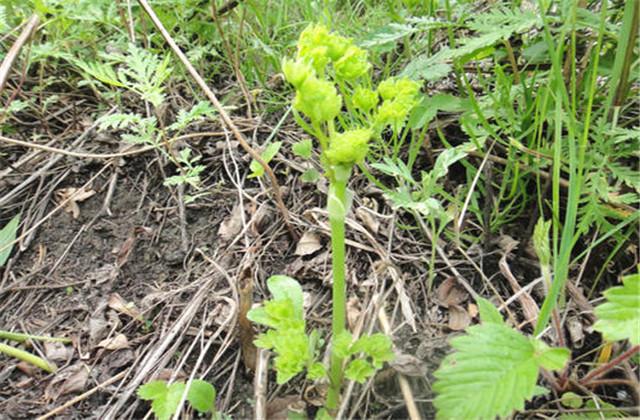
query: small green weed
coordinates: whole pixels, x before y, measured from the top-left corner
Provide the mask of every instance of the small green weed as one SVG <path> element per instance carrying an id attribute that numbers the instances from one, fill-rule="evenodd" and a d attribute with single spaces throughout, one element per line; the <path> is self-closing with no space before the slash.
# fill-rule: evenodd
<path id="1" fill-rule="evenodd" d="M 224 418 L 216 412 L 215 406 L 216 390 L 211 384 L 203 380 L 192 380 L 187 391 L 187 384 L 180 382 L 175 382 L 169 385 L 165 381 L 159 380 L 152 381 L 140 386 L 137 392 L 138 397 L 144 400 L 151 401 L 151 409 L 158 420 L 169 420 L 177 411 L 181 400 L 186 393 L 186 400 L 194 410 L 202 414 L 211 414 L 211 419 L 217 420 Z"/>

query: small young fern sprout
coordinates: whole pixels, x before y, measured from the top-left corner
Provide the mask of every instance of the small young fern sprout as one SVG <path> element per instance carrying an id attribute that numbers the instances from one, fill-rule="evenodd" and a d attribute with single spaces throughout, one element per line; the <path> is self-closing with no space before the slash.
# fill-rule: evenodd
<path id="1" fill-rule="evenodd" d="M 293 59 L 285 58 L 281 63 L 286 80 L 296 89 L 293 104 L 294 115 L 300 126 L 318 141 L 321 165 L 330 185 L 327 202 L 331 233 L 333 282 L 332 297 L 332 342 L 330 368 L 328 373 L 329 387 L 326 404 L 327 411 L 334 416 L 339 404 L 343 377 L 362 382 L 393 357 L 391 340 L 382 334 L 367 335 L 355 341 L 346 329 L 345 236 L 345 221 L 351 205 L 351 195 L 348 189 L 348 182 L 354 167 L 363 163 L 374 147 L 383 152 L 387 149 L 381 135 L 385 129 L 390 128 L 395 143 L 411 110 L 418 103 L 419 84 L 407 79 L 387 79 L 374 90 L 370 72 L 371 68 L 367 51 L 355 46 L 352 40 L 331 32 L 324 25 L 310 25 L 300 35 L 297 54 Z M 291 289 L 300 287 L 276 275 L 268 284 L 275 299 L 249 314 L 252 320 L 272 328 L 257 341 L 257 345 L 278 350 L 280 338 L 291 334 L 291 326 L 280 322 L 274 305 L 293 305 L 295 299 L 291 300 L 279 288 L 286 282 Z M 307 376 L 318 377 L 322 371 L 311 355 L 304 360 L 299 357 L 296 366 L 285 376 L 307 369 Z M 316 338 L 303 343 L 308 355 L 315 354 L 312 346 L 320 342 Z M 276 368 L 286 365 L 280 353 L 276 360 Z"/>

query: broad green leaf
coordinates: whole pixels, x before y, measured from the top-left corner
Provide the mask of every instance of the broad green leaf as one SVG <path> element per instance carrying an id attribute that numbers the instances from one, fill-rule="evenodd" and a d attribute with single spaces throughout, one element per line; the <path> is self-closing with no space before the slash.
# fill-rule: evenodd
<path id="1" fill-rule="evenodd" d="M 273 142 L 266 146 L 263 152 L 262 151 L 261 157 L 267 164 L 275 157 L 279 150 L 283 142 Z M 261 176 L 264 174 L 264 169 L 261 164 L 254 160 L 253 159 L 250 165 L 251 173 L 247 178 L 253 178 Z"/>
<path id="2" fill-rule="evenodd" d="M 450 342 L 456 352 L 446 357 L 439 369 L 434 374 L 437 380 L 433 388 L 437 395 L 434 402 L 439 418 L 460 418 L 493 419 L 497 416 L 506 417 L 516 410 L 523 410 L 525 401 L 532 398 L 537 390 L 536 385 L 541 361 L 533 341 L 511 328 L 501 323 L 490 322 L 468 328 L 467 335 L 455 338 Z"/>
<path id="3" fill-rule="evenodd" d="M 466 157 L 467 153 L 461 148 L 457 147 L 444 150 L 438 157 L 435 162 L 433 170 L 431 171 L 432 179 L 434 182 L 448 173 L 448 168 L 456 162 Z"/>
<path id="4" fill-rule="evenodd" d="M 496 307 L 489 301 L 479 296 L 476 300 L 478 307 L 480 315 L 480 319 L 484 324 L 489 323 L 504 324 L 502 316 Z"/>
<path id="5" fill-rule="evenodd" d="M 357 359 L 350 362 L 347 367 L 345 371 L 345 378 L 355 381 L 359 383 L 363 383 L 371 376 L 375 373 L 376 369 L 375 367 L 365 360 L 361 359 Z"/>
<path id="6" fill-rule="evenodd" d="M 294 154 L 303 158 L 307 159 L 311 157 L 313 147 L 313 143 L 311 139 L 306 139 L 296 143 L 292 146 L 292 150 Z"/>
<path id="7" fill-rule="evenodd" d="M 640 344 L 640 273 L 623 277 L 623 286 L 612 287 L 604 292 L 606 302 L 600 305 L 595 308 L 595 314 L 598 319 L 594 325 L 594 329 L 602 333 L 604 338 L 608 341 L 614 341 L 628 339 L 632 345 L 636 345 Z"/>
<path id="8" fill-rule="evenodd" d="M 413 110 L 409 118 L 407 125 L 412 129 L 420 129 L 431 122 L 437 114 L 437 109 L 431 105 L 428 97 L 425 97 Z"/>
<path id="9" fill-rule="evenodd" d="M 152 400 L 164 397 L 168 391 L 168 387 L 165 381 L 159 380 L 155 380 L 142 385 L 139 387 L 137 393 L 138 397 L 144 400 Z"/>
<path id="10" fill-rule="evenodd" d="M 215 387 L 206 381 L 200 379 L 192 381 L 189 391 L 186 398 L 194 409 L 201 413 L 205 413 L 211 411 L 215 404 L 216 392 Z"/>
<path id="11" fill-rule="evenodd" d="M 288 299 L 292 302 L 296 319 L 303 319 L 303 307 L 304 301 L 302 288 L 296 280 L 290 277 L 282 275 L 273 275 L 267 281 L 267 287 L 273 296 L 274 300 L 284 300 Z"/>
<path id="12" fill-rule="evenodd" d="M 540 340 L 535 339 L 531 339 L 535 349 L 536 354 L 535 356 L 538 364 L 542 367 L 548 370 L 559 370 L 563 368 L 570 357 L 570 351 L 565 348 L 552 348 Z"/>
<path id="13" fill-rule="evenodd" d="M 8 259 L 12 250 L 20 220 L 20 215 L 18 214 L 10 220 L 8 224 L 4 226 L 0 232 L 0 268 L 4 265 Z"/>

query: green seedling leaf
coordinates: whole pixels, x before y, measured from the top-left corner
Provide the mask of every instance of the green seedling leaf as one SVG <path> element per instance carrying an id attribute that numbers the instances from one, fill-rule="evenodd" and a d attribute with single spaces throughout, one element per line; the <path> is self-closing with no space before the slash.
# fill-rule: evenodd
<path id="1" fill-rule="evenodd" d="M 480 318 L 483 323 L 489 323 L 504 324 L 502 316 L 496 307 L 489 301 L 479 296 L 476 300 L 480 314 Z"/>
<path id="2" fill-rule="evenodd" d="M 346 378 L 357 382 L 362 384 L 370 377 L 375 373 L 376 369 L 375 367 L 365 360 L 361 359 L 357 359 L 350 362 L 347 367 L 345 371 L 345 376 Z"/>
<path id="3" fill-rule="evenodd" d="M 313 183 L 317 182 L 320 177 L 320 173 L 315 169 L 313 168 L 309 168 L 311 169 L 308 169 L 302 174 L 300 178 L 302 182 L 309 183 Z"/>
<path id="4" fill-rule="evenodd" d="M 456 352 L 445 358 L 441 366 L 434 374 L 437 380 L 433 388 L 437 395 L 434 402 L 439 418 L 460 418 L 493 419 L 497 416 L 506 417 L 516 410 L 523 410 L 525 401 L 532 398 L 536 391 L 536 384 L 540 367 L 561 367 L 568 359 L 568 350 L 563 354 L 551 349 L 533 339 L 529 339 L 515 330 L 501 323 L 490 322 L 468 328 L 467 335 L 455 338 L 450 342 Z"/>
<path id="5" fill-rule="evenodd" d="M 293 153 L 298 156 L 306 159 L 310 158 L 312 154 L 313 144 L 312 139 L 306 139 L 292 145 L 292 149 Z"/>
<path id="6" fill-rule="evenodd" d="M 283 142 L 273 142 L 266 146 L 264 150 L 261 155 L 261 157 L 267 164 L 275 157 L 279 150 Z M 264 169 L 261 164 L 254 160 L 253 159 L 250 165 L 251 173 L 247 178 L 253 178 L 262 176 L 264 173 Z"/>
<path id="7" fill-rule="evenodd" d="M 623 278 L 623 286 L 612 287 L 604 292 L 606 302 L 600 305 L 595 308 L 595 314 L 598 319 L 594 325 L 594 329 L 602 333 L 606 341 L 614 341 L 628 339 L 632 345 L 640 345 L 640 274 L 633 274 Z"/>
<path id="8" fill-rule="evenodd" d="M 137 393 L 139 398 L 146 400 L 153 400 L 164 397 L 168 391 L 168 387 L 165 381 L 159 380 L 155 380 L 142 385 L 139 387 Z"/>
<path id="9" fill-rule="evenodd" d="M 187 399 L 194 409 L 201 413 L 211 412 L 215 405 L 216 391 L 212 385 L 206 381 L 198 379 L 193 381 L 192 382 L 187 395 Z"/>
<path id="10" fill-rule="evenodd" d="M 294 316 L 298 319 L 303 319 L 303 309 L 304 301 L 302 288 L 296 280 L 290 277 L 282 275 L 273 275 L 267 281 L 267 286 L 275 301 L 289 299 L 293 305 L 294 311 Z"/>
<path id="11" fill-rule="evenodd" d="M 0 231 L 0 268 L 4 265 L 8 259 L 12 250 L 20 220 L 20 215 L 18 214 L 9 221 Z"/>
<path id="12" fill-rule="evenodd" d="M 186 387 L 185 383 L 174 383 L 168 386 L 164 381 L 156 380 L 143 385 L 138 390 L 138 395 L 140 399 L 151 401 L 152 411 L 159 420 L 169 420 L 176 412 L 181 399 Z"/>
<path id="13" fill-rule="evenodd" d="M 583 404 L 583 400 L 581 396 L 573 392 L 566 392 L 561 395 L 560 402 L 564 407 L 576 409 L 581 408 Z"/>

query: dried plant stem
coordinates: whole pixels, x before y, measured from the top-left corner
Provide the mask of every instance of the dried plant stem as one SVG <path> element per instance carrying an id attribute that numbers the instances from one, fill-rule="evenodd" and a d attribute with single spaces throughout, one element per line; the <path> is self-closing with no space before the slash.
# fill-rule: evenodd
<path id="1" fill-rule="evenodd" d="M 209 87 L 165 28 L 151 7 L 146 0 L 137 0 L 162 36 L 198 85 L 217 110 L 223 122 L 232 133 L 243 149 L 257 162 L 263 167 L 265 172 L 270 179 L 277 206 L 293 239 L 297 239 L 297 234 L 290 223 L 288 211 L 283 201 L 278 181 L 268 164 L 263 160 L 259 153 L 252 148 L 234 123 L 213 92 Z"/>
<path id="2" fill-rule="evenodd" d="M 410 420 L 420 420 L 421 417 L 414 398 L 413 393 L 408 380 L 404 375 L 398 373 L 398 380 L 403 398 L 405 401 L 408 414 Z M 378 318 L 382 327 L 382 329 L 387 336 L 391 337 L 392 331 L 384 308 L 380 308 L 378 312 Z"/>
<path id="3" fill-rule="evenodd" d="M 0 66 L 0 93 L 1 93 L 8 78 L 10 70 L 20 51 L 35 30 L 39 22 L 39 17 L 35 14 L 31 16 L 28 22 L 24 27 L 21 33 L 14 43 L 2 62 Z"/>
<path id="4" fill-rule="evenodd" d="M 640 351 L 640 345 L 635 345 L 624 352 L 609 362 L 590 372 L 580 381 L 583 384 L 588 384 L 591 380 L 596 379 L 615 367 L 619 365 L 624 361 L 628 359 Z"/>

